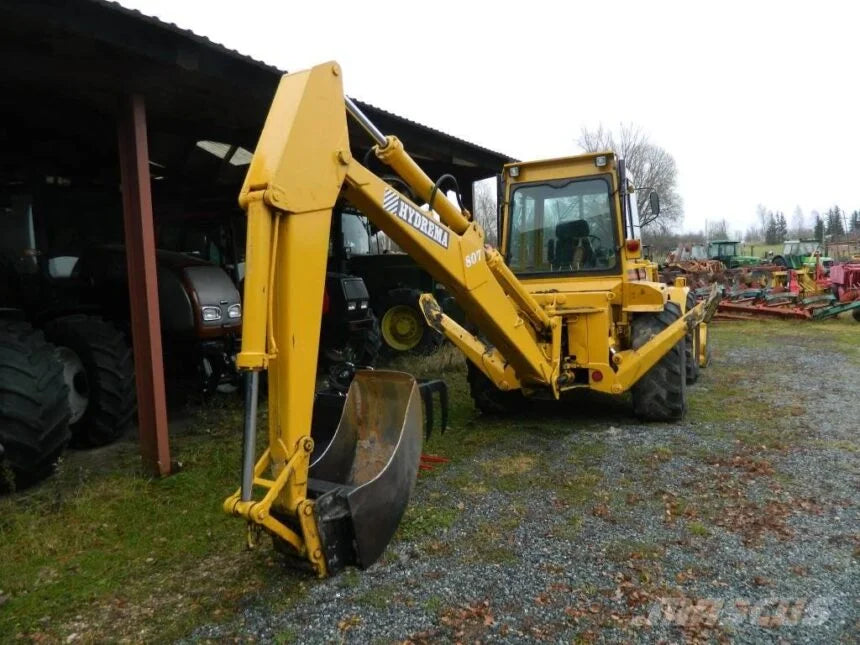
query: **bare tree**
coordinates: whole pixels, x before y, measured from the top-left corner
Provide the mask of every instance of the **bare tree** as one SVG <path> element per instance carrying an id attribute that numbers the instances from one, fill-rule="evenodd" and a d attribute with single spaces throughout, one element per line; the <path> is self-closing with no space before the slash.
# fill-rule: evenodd
<path id="1" fill-rule="evenodd" d="M 797 205 L 792 216 L 792 227 L 793 235 L 799 238 L 803 236 L 803 233 L 806 227 L 805 224 L 805 217 L 801 207 Z"/>
<path id="2" fill-rule="evenodd" d="M 498 245 L 497 216 L 497 185 L 495 177 L 478 181 L 473 184 L 473 216 L 475 220 L 484 230 L 486 243 L 496 246 Z"/>
<path id="3" fill-rule="evenodd" d="M 712 223 L 707 228 L 706 233 L 709 239 L 713 240 L 724 239 L 728 239 L 728 225 L 727 220 L 723 219 Z"/>
<path id="4" fill-rule="evenodd" d="M 757 241 L 764 240 L 768 228 L 769 220 L 769 212 L 766 206 L 762 204 L 758 204 L 756 210 L 757 217 L 759 221 L 759 228 L 754 239 Z"/>
<path id="5" fill-rule="evenodd" d="M 679 225 L 683 218 L 683 203 L 677 189 L 677 169 L 675 160 L 667 151 L 650 141 L 646 132 L 638 125 L 621 123 L 617 131 L 608 130 L 601 124 L 595 129 L 582 128 L 577 144 L 585 151 L 594 152 L 605 150 L 612 151 L 625 160 L 627 168 L 633 176 L 637 188 L 642 188 L 636 192 L 639 213 L 642 226 L 652 228 L 661 224 L 666 228 Z M 660 214 L 651 213 L 649 197 L 650 191 L 656 191 L 660 198 Z"/>

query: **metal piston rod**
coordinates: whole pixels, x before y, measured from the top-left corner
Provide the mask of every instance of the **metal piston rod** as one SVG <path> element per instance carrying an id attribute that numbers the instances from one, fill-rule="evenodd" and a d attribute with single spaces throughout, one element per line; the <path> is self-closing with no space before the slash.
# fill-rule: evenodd
<path id="1" fill-rule="evenodd" d="M 243 434 L 243 450 L 241 492 L 241 501 L 246 502 L 251 501 L 256 457 L 256 428 L 259 380 L 259 371 L 254 370 L 247 373 L 245 377 L 245 410 Z"/>

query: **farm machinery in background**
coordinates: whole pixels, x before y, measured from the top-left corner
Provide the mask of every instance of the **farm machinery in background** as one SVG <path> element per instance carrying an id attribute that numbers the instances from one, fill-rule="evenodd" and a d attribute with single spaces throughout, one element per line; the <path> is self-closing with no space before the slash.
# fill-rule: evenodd
<path id="1" fill-rule="evenodd" d="M 807 268 L 813 270 L 820 264 L 828 274 L 835 261 L 830 257 L 826 256 L 818 240 L 786 240 L 784 244 L 782 253 L 773 257 L 770 262 L 775 265 L 795 269 Z"/>
<path id="2" fill-rule="evenodd" d="M 820 320 L 851 311 L 854 319 L 860 321 L 860 262 L 843 263 L 830 266 L 830 276 L 826 275 L 823 265 L 818 263 L 813 271 L 805 267 L 797 269 L 774 268 L 773 265 L 758 267 L 737 275 L 734 283 L 723 291 L 723 298 L 720 302 L 717 317 L 724 319 L 734 319 L 752 317 L 779 317 L 793 319 Z"/>
<path id="3" fill-rule="evenodd" d="M 716 240 L 708 243 L 708 258 L 713 261 L 718 261 L 725 265 L 729 269 L 754 266 L 761 264 L 761 259 L 755 256 L 749 256 L 741 255 L 738 251 L 739 241 L 721 240 Z"/>
<path id="4" fill-rule="evenodd" d="M 105 187 L 46 180 L 42 182 L 10 182 L 0 187 L 0 491 L 26 486 L 50 474 L 60 454 L 69 442 L 79 447 L 98 447 L 118 440 L 134 421 L 136 399 L 130 329 L 130 297 L 127 285 L 128 260 L 124 246 L 112 242 L 122 238 L 117 192 Z M 232 357 L 243 319 L 238 290 L 220 267 L 187 255 L 158 250 L 156 260 L 165 364 L 170 374 L 206 392 L 235 377 Z"/>
<path id="5" fill-rule="evenodd" d="M 703 244 L 682 245 L 668 255 L 665 263 L 660 269 L 661 281 L 671 285 L 679 277 L 683 277 L 700 297 L 705 297 L 715 283 L 723 291 L 717 318 L 726 319 L 741 319 L 751 317 L 775 317 L 818 320 L 852 311 L 855 319 L 860 320 L 860 257 L 844 263 L 835 263 L 832 258 L 826 256 L 817 241 L 786 241 L 782 254 L 766 260 L 737 255 L 737 242 L 719 241 Z"/>

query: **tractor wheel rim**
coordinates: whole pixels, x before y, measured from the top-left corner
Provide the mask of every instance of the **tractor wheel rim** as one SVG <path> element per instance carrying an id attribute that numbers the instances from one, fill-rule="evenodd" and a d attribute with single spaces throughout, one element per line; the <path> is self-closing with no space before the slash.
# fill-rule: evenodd
<path id="1" fill-rule="evenodd" d="M 63 378 L 68 388 L 68 402 L 71 414 L 70 425 L 78 422 L 84 415 L 88 407 L 90 399 L 90 388 L 87 373 L 82 361 L 75 351 L 67 347 L 57 347 L 57 355 L 63 367 Z"/>
<path id="2" fill-rule="evenodd" d="M 396 305 L 386 311 L 381 322 L 381 332 L 386 344 L 399 351 L 407 351 L 416 347 L 420 342 L 424 332 L 423 323 L 417 310 L 407 305 Z"/>

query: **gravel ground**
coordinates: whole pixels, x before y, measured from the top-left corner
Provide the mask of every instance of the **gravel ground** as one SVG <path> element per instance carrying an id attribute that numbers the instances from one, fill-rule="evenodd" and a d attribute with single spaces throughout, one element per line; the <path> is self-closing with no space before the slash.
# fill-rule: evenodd
<path id="1" fill-rule="evenodd" d="M 627 414 L 625 402 L 606 403 L 585 397 L 543 415 L 505 423 L 476 419 L 475 430 L 487 424 L 499 431 L 477 432 L 473 447 L 419 481 L 403 530 L 382 561 L 363 573 L 349 572 L 324 581 L 307 581 L 305 592 L 284 607 L 263 594 L 247 596 L 243 609 L 228 622 L 197 627 L 190 641 L 229 639 L 287 642 L 389 642 L 393 641 L 584 642 L 857 642 L 860 541 L 858 514 L 860 379 L 857 360 L 814 336 L 757 339 L 717 328 L 715 361 L 690 392 L 691 410 L 683 424 L 636 425 Z M 839 376 L 823 383 L 813 375 L 824 372 Z M 445 439 L 461 440 L 454 430 Z"/>

